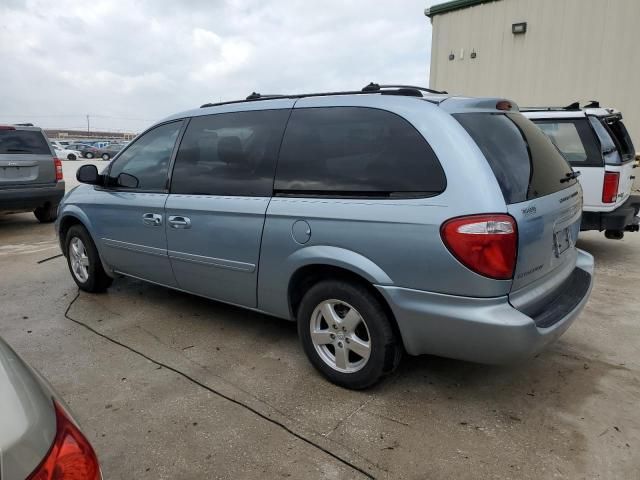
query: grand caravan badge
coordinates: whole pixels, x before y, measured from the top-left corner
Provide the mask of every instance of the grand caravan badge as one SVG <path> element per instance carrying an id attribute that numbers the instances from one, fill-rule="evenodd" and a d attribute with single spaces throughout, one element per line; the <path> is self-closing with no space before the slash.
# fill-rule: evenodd
<path id="1" fill-rule="evenodd" d="M 522 214 L 526 217 L 529 217 L 534 215 L 537 213 L 537 209 L 536 206 L 529 206 L 529 207 L 521 209 Z"/>

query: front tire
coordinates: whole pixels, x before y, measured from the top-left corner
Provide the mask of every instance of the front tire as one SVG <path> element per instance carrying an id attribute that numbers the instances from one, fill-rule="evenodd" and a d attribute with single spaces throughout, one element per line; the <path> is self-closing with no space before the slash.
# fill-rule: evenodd
<path id="1" fill-rule="evenodd" d="M 100 157 L 105 161 L 108 161 L 110 159 L 110 155 L 105 153 Z"/>
<path id="2" fill-rule="evenodd" d="M 49 223 L 53 222 L 57 219 L 57 215 L 58 205 L 44 205 L 46 206 L 37 207 L 33 212 L 35 216 L 40 223 Z"/>
<path id="3" fill-rule="evenodd" d="M 77 158 L 75 154 L 69 154 L 67 157 L 68 160 L 73 161 L 77 160 Z"/>
<path id="4" fill-rule="evenodd" d="M 399 363 L 402 353 L 402 348 L 392 327 L 391 320 L 379 300 L 362 285 L 345 281 L 332 281 L 328 280 L 317 283 L 305 294 L 299 306 L 297 319 L 299 336 L 305 353 L 315 368 L 333 383 L 351 389 L 365 389 L 380 381 L 383 377 L 393 372 Z"/>
<path id="5" fill-rule="evenodd" d="M 85 158 L 88 159 L 93 159 L 94 156 L 93 153 L 89 152 L 86 152 L 84 155 Z"/>
<path id="6" fill-rule="evenodd" d="M 113 280 L 105 273 L 95 245 L 88 232 L 82 225 L 73 225 L 67 233 L 65 243 L 65 252 L 69 269 L 74 280 L 80 289 L 93 293 L 104 292 L 111 284 Z"/>

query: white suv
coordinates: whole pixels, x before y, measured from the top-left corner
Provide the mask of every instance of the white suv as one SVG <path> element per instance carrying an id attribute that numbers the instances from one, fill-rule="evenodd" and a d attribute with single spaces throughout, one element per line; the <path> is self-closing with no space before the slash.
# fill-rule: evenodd
<path id="1" fill-rule="evenodd" d="M 612 239 L 621 239 L 626 231 L 639 231 L 639 220 L 637 215 L 640 208 L 640 196 L 631 195 L 636 167 L 634 146 L 622 120 L 621 112 L 611 108 L 602 108 L 594 101 L 582 108 L 576 103 L 564 108 L 548 107 L 526 108 L 521 109 L 522 113 L 539 126 L 565 156 L 575 171 L 581 172 L 579 179 L 584 191 L 584 203 L 581 230 L 592 230 L 605 231 L 605 237 Z"/>

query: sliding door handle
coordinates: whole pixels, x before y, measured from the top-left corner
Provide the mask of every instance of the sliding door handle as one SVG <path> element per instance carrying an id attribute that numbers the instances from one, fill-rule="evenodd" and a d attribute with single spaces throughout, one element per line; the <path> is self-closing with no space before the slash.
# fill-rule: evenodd
<path id="1" fill-rule="evenodd" d="M 171 228 L 180 229 L 186 229 L 191 228 L 191 221 L 188 217 L 180 216 L 169 216 L 168 222 Z"/>
<path id="2" fill-rule="evenodd" d="M 146 213 L 142 215 L 143 223 L 143 224 L 149 226 L 158 226 L 162 225 L 162 215 L 158 214 L 150 213 Z"/>

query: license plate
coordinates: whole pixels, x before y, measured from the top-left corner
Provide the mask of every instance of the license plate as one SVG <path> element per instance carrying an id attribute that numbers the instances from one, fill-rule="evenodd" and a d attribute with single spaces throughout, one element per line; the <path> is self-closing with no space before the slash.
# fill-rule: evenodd
<path id="1" fill-rule="evenodd" d="M 558 257 L 564 252 L 571 247 L 571 232 L 569 227 L 555 233 L 554 234 L 554 245 L 555 249 L 556 257 Z"/>

